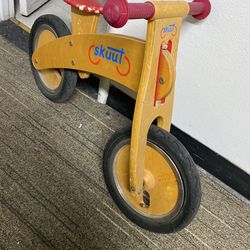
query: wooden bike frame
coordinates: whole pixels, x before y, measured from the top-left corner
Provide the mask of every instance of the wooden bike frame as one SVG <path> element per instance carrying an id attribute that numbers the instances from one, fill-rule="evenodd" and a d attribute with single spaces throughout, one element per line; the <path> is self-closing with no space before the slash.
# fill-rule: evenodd
<path id="1" fill-rule="evenodd" d="M 99 13 L 91 14 L 72 8 L 72 35 L 60 38 L 45 45 L 37 50 L 33 55 L 32 59 L 35 69 L 40 70 L 54 68 L 64 68 L 78 70 L 81 78 L 87 78 L 91 72 L 111 79 L 123 85 L 137 93 L 136 104 L 134 115 L 131 139 L 130 154 L 130 188 L 132 193 L 138 198 L 138 203 L 142 202 L 145 151 L 147 142 L 147 135 L 150 127 L 154 120 L 158 120 L 156 125 L 167 131 L 170 131 L 173 107 L 176 60 L 181 26 L 184 16 L 188 15 L 189 11 L 189 6 L 187 2 L 178 1 L 176 2 L 152 2 L 155 7 L 155 15 L 148 22 L 147 35 L 146 42 L 133 38 L 120 35 L 108 34 L 96 34 L 99 18 Z"/>

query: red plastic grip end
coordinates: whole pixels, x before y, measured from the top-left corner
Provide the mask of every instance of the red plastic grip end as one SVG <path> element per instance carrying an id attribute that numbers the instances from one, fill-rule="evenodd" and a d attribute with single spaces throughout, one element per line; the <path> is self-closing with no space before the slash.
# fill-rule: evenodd
<path id="1" fill-rule="evenodd" d="M 194 18 L 198 20 L 202 20 L 209 16 L 209 15 L 211 11 L 211 4 L 209 0 L 194 0 L 193 2 L 189 3 L 190 10 L 189 14 L 193 16 Z"/>
<path id="2" fill-rule="evenodd" d="M 127 0 L 107 0 L 104 6 L 103 11 L 103 15 L 106 21 L 112 26 L 116 28 L 120 28 L 124 26 L 130 18 L 131 19 L 149 19 L 154 16 L 155 10 L 155 8 L 153 4 L 149 2 L 143 3 L 128 3 Z"/>
<path id="3" fill-rule="evenodd" d="M 112 27 L 119 28 L 123 27 L 127 22 L 129 18 L 128 7 L 128 5 L 127 0 L 107 0 L 104 6 L 103 11 L 103 15 L 105 19 Z"/>

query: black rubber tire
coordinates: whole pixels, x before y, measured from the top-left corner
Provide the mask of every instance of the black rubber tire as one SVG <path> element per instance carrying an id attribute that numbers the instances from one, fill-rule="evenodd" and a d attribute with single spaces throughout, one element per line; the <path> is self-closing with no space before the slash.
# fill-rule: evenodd
<path id="1" fill-rule="evenodd" d="M 34 67 L 32 61 L 32 55 L 34 51 L 34 44 L 36 35 L 39 31 L 41 27 L 45 25 L 50 27 L 59 38 L 64 36 L 71 35 L 70 31 L 66 25 L 61 19 L 54 15 L 43 15 L 37 19 L 32 27 L 29 40 L 29 53 L 31 66 L 33 75 L 34 75 L 35 81 L 40 91 L 49 99 L 55 102 L 63 102 L 69 99 L 72 95 L 75 89 L 78 78 L 78 75 L 76 71 L 68 69 L 64 69 L 62 75 L 62 79 L 58 88 L 53 90 L 48 88 L 44 83 L 41 78 L 38 72 Z"/>
<path id="2" fill-rule="evenodd" d="M 184 190 L 184 200 L 178 214 L 174 216 L 171 221 L 168 217 L 156 218 L 149 218 L 137 212 L 123 199 L 116 186 L 113 174 L 113 163 L 115 156 L 121 147 L 122 142 L 125 141 L 130 142 L 131 134 L 131 127 L 115 132 L 108 142 L 104 151 L 103 166 L 104 176 L 107 187 L 113 199 L 122 212 L 133 222 L 143 228 L 153 232 L 162 233 L 174 233 L 186 227 L 194 218 L 199 208 L 201 199 L 201 190 L 199 174 L 193 159 L 183 145 L 171 134 L 155 126 L 151 126 L 148 136 L 148 141 L 154 144 L 170 156 L 170 157 L 177 167 L 183 182 Z"/>

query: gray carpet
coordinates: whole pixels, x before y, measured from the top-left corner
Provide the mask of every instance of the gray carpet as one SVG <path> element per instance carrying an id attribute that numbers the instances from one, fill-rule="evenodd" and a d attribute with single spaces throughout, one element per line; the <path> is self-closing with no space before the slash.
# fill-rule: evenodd
<path id="1" fill-rule="evenodd" d="M 250 206 L 219 184 L 205 172 L 201 172 L 203 195 L 202 204 L 198 215 L 190 226 L 177 234 L 167 235 L 154 234 L 139 228 L 126 219 L 116 206 L 110 197 L 104 184 L 102 173 L 102 155 L 104 146 L 112 132 L 130 123 L 128 119 L 109 107 L 99 104 L 94 100 L 78 90 L 70 101 L 64 104 L 55 104 L 43 97 L 36 87 L 30 70 L 28 55 L 0 35 L 0 249 L 250 249 Z"/>

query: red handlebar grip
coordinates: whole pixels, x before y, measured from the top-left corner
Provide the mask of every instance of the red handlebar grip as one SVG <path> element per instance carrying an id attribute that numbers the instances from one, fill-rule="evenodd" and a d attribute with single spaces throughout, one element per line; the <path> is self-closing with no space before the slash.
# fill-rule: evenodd
<path id="1" fill-rule="evenodd" d="M 124 26 L 127 23 L 128 19 L 149 19 L 154 15 L 155 11 L 154 5 L 153 4 L 149 2 L 143 3 L 134 3 L 128 4 L 127 0 L 107 0 L 104 6 L 103 11 L 103 15 L 107 22 L 112 26 L 116 28 L 120 28 Z"/>
<path id="2" fill-rule="evenodd" d="M 195 19 L 199 20 L 203 20 L 204 19 L 210 14 L 211 10 L 211 4 L 209 0 L 193 0 L 193 2 L 189 3 L 190 11 L 189 10 L 189 15 L 192 15 Z"/>
<path id="3" fill-rule="evenodd" d="M 129 19 L 150 19 L 154 16 L 155 12 L 155 8 L 153 4 L 151 2 L 148 2 L 144 3 L 134 3 L 128 4 Z"/>

